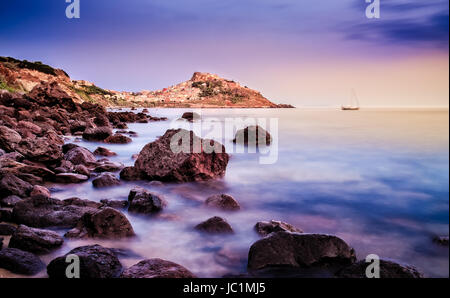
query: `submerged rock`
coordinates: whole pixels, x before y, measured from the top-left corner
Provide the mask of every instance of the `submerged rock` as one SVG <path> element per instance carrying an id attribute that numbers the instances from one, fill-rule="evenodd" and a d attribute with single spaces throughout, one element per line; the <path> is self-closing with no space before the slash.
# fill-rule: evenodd
<path id="1" fill-rule="evenodd" d="M 254 228 L 255 230 L 259 235 L 264 237 L 270 234 L 270 233 L 283 231 L 299 233 L 303 233 L 303 231 L 287 223 L 279 221 L 272 220 L 269 222 L 264 221 L 256 223 L 255 227 Z"/>
<path id="2" fill-rule="evenodd" d="M 14 248 L 5 248 L 0 251 L 0 267 L 8 270 L 13 273 L 27 275 L 33 275 L 39 272 L 46 267 L 45 265 L 38 257 L 31 253 Z"/>
<path id="3" fill-rule="evenodd" d="M 205 204 L 206 206 L 213 207 L 224 210 L 231 211 L 239 210 L 240 206 L 238 202 L 231 196 L 226 194 L 221 194 L 219 195 L 214 195 L 206 199 Z"/>
<path id="4" fill-rule="evenodd" d="M 52 231 L 28 227 L 24 225 L 20 225 L 14 233 L 11 238 L 9 244 L 9 248 L 17 248 L 22 250 L 31 252 L 36 253 L 47 253 L 54 249 L 60 247 L 64 242 L 63 238 L 56 233 Z"/>
<path id="5" fill-rule="evenodd" d="M 271 136 L 266 130 L 259 126 L 250 126 L 243 129 L 237 131 L 234 139 L 233 140 L 234 143 L 237 143 L 247 145 L 257 145 L 255 146 L 264 145 L 270 145 L 272 140 Z"/>
<path id="6" fill-rule="evenodd" d="M 195 226 L 195 229 L 206 233 L 213 234 L 232 234 L 233 230 L 229 223 L 224 220 L 223 218 L 215 216 Z"/>
<path id="7" fill-rule="evenodd" d="M 341 239 L 335 236 L 318 234 L 304 234 L 285 232 L 277 232 L 271 234 L 265 238 L 257 241 L 250 247 L 248 258 L 248 270 L 256 270 L 271 266 L 289 266 L 293 267 L 306 268 L 314 266 L 333 265 L 351 265 L 356 259 L 354 250 L 350 247 Z"/>
<path id="8" fill-rule="evenodd" d="M 80 261 L 80 278 L 84 279 L 105 278 L 118 278 L 122 270 L 122 265 L 113 250 L 97 245 L 91 245 L 89 246 L 84 246 L 73 249 L 70 252 L 51 261 L 47 267 L 47 272 L 50 278 L 66 278 L 66 271 L 68 264 L 65 258 L 69 255 L 77 255 Z"/>
<path id="9" fill-rule="evenodd" d="M 131 212 L 146 214 L 150 214 L 159 212 L 167 205 L 164 199 L 157 195 L 152 193 L 141 187 L 134 187 L 130 192 L 128 198 L 129 203 L 129 207 L 128 211 Z"/>
<path id="10" fill-rule="evenodd" d="M 157 258 L 151 259 L 144 260 L 134 265 L 127 269 L 122 273 L 121 278 L 195 278 L 196 276 L 184 267 L 178 264 L 168 261 Z"/>
<path id="11" fill-rule="evenodd" d="M 423 276 L 415 267 L 407 265 L 401 265 L 392 261 L 380 259 L 380 278 L 423 278 Z M 349 266 L 339 271 L 336 275 L 342 278 L 367 278 L 366 273 L 366 269 L 370 263 L 367 263 L 363 260 Z"/>

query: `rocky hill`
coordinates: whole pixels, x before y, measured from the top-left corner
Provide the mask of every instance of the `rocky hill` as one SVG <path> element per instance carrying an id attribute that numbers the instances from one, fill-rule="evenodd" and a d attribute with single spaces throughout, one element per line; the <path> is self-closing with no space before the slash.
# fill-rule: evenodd
<path id="1" fill-rule="evenodd" d="M 107 90 L 101 88 L 90 82 L 82 80 L 71 80 L 68 74 L 63 70 L 54 68 L 41 62 L 33 62 L 0 56 L 0 88 L 12 92 L 18 92 L 24 94 L 29 93 L 33 88 L 41 83 L 55 83 L 72 98 L 75 102 L 80 103 L 86 102 L 99 104 L 108 107 L 126 106 L 131 107 L 169 107 L 202 108 L 284 108 L 292 106 L 274 104 L 258 92 L 231 80 L 224 79 L 214 74 L 196 72 L 190 80 L 181 83 L 161 90 L 134 92 Z"/>

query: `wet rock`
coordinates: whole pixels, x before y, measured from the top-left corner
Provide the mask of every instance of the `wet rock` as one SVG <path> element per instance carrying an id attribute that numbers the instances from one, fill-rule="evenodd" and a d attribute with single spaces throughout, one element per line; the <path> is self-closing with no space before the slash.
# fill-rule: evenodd
<path id="1" fill-rule="evenodd" d="M 134 187 L 130 192 L 128 198 L 129 203 L 129 207 L 128 211 L 137 213 L 148 214 L 160 212 L 166 205 L 165 200 L 159 196 L 148 191 L 143 188 L 139 187 Z"/>
<path id="2" fill-rule="evenodd" d="M 175 130 L 168 130 L 164 135 L 154 142 L 147 144 L 140 153 L 133 170 L 125 168 L 123 171 L 127 171 L 120 176 L 129 179 L 137 177 L 148 180 L 157 180 L 165 182 L 182 182 L 207 180 L 222 177 L 225 173 L 229 158 L 223 145 L 211 140 L 203 140 L 189 131 L 181 129 Z M 214 147 L 214 152 L 208 153 L 205 150 L 211 149 L 212 152 Z M 186 140 L 183 143 L 182 139 Z"/>
<path id="3" fill-rule="evenodd" d="M 132 142 L 132 139 L 128 137 L 121 134 L 117 134 L 110 136 L 104 140 L 105 143 L 118 144 L 126 144 Z"/>
<path id="4" fill-rule="evenodd" d="M 0 199 L 0 206 L 5 207 L 14 207 L 14 205 L 22 200 L 20 197 L 13 195 Z"/>
<path id="5" fill-rule="evenodd" d="M 97 188 L 101 188 L 106 187 L 120 185 L 120 181 L 114 174 L 110 173 L 102 173 L 96 178 L 92 181 L 93 186 Z"/>
<path id="6" fill-rule="evenodd" d="M 199 120 L 201 117 L 198 113 L 192 112 L 185 112 L 181 117 L 181 118 L 189 121 L 192 122 L 195 120 Z"/>
<path id="7" fill-rule="evenodd" d="M 17 228 L 13 225 L 4 223 L 0 223 L 0 235 L 5 236 L 9 236 L 13 234 L 16 230 Z"/>
<path id="8" fill-rule="evenodd" d="M 392 261 L 380 259 L 380 278 L 423 278 L 423 276 L 415 267 L 407 265 L 403 265 L 396 263 Z M 336 275 L 342 278 L 367 278 L 366 274 L 366 270 L 369 264 L 362 260 L 339 271 Z"/>
<path id="9" fill-rule="evenodd" d="M 444 246 L 449 246 L 449 237 L 447 236 L 437 236 L 433 238 L 433 242 L 439 245 Z"/>
<path id="10" fill-rule="evenodd" d="M 59 257 L 51 261 L 47 267 L 47 272 L 50 278 L 66 278 L 66 270 L 67 266 L 66 259 L 67 255 L 77 255 L 80 261 L 80 278 L 84 279 L 113 278 L 119 277 L 122 270 L 122 265 L 113 250 L 98 245 L 92 245 L 88 246 L 84 246 L 73 249 L 68 254 Z"/>
<path id="11" fill-rule="evenodd" d="M 84 165 L 88 165 L 96 162 L 96 159 L 94 155 L 87 149 L 86 148 L 77 146 L 78 147 L 73 148 L 67 152 L 64 156 L 64 159 L 71 162 L 73 165 L 77 165 L 81 164 Z"/>
<path id="12" fill-rule="evenodd" d="M 122 273 L 121 278 L 195 278 L 196 276 L 188 270 L 182 266 L 172 262 L 156 258 L 154 259 L 150 259 L 144 260 L 138 263 L 127 269 Z"/>
<path id="13" fill-rule="evenodd" d="M 110 127 L 102 126 L 104 127 L 89 128 L 85 130 L 83 134 L 83 138 L 89 141 L 102 141 L 106 139 L 108 137 L 112 135 L 112 130 Z"/>
<path id="14" fill-rule="evenodd" d="M 351 265 L 356 259 L 354 250 L 350 247 L 341 239 L 335 236 L 316 234 L 304 234 L 285 232 L 276 232 L 254 243 L 249 250 L 248 263 L 248 268 L 250 271 L 272 266 L 287 266 L 303 268 L 307 268 L 313 266 L 320 266 Z"/>
<path id="15" fill-rule="evenodd" d="M 214 195 L 210 197 L 206 198 L 205 205 L 209 207 L 212 207 L 228 211 L 232 211 L 239 210 L 240 206 L 238 202 L 231 196 L 226 194 L 222 194 L 218 195 Z"/>
<path id="16" fill-rule="evenodd" d="M 34 185 L 32 190 L 30 194 L 30 197 L 35 198 L 50 198 L 51 196 L 50 191 L 45 187 L 38 185 Z"/>
<path id="17" fill-rule="evenodd" d="M 279 232 L 283 231 L 299 233 L 303 233 L 303 231 L 287 223 L 280 221 L 279 221 L 272 220 L 268 222 L 264 221 L 256 223 L 255 227 L 254 228 L 255 230 L 259 235 L 264 237 L 274 232 Z"/>
<path id="18" fill-rule="evenodd" d="M 84 175 L 73 173 L 60 173 L 56 175 L 55 176 L 55 182 L 60 183 L 64 183 L 68 184 L 73 183 L 81 183 L 86 181 L 90 178 L 89 177 Z"/>
<path id="19" fill-rule="evenodd" d="M 111 156 L 115 156 L 118 155 L 114 152 L 113 152 L 106 148 L 102 147 L 97 147 L 97 148 L 93 153 L 94 155 L 110 157 Z"/>
<path id="20" fill-rule="evenodd" d="M 90 170 L 84 165 L 83 165 L 80 164 L 75 166 L 74 171 L 79 174 L 89 177 L 90 175 Z"/>
<path id="21" fill-rule="evenodd" d="M 240 130 L 237 131 L 234 139 L 233 140 L 234 143 L 237 143 L 247 145 L 257 145 L 255 146 L 264 145 L 270 145 L 272 139 L 270 135 L 266 130 L 259 126 L 249 126 L 244 129 Z"/>
<path id="22" fill-rule="evenodd" d="M 95 202 L 83 200 L 77 198 L 64 200 L 63 201 L 51 198 L 47 199 L 43 199 L 29 198 L 30 199 L 25 199 L 15 205 L 12 215 L 15 223 L 22 224 L 32 227 L 42 228 L 47 227 L 64 227 L 71 228 L 75 226 L 84 213 L 89 212 L 96 212 L 94 211 L 102 205 Z"/>
<path id="23" fill-rule="evenodd" d="M 206 233 L 213 234 L 229 234 L 233 233 L 233 230 L 229 223 L 224 220 L 223 218 L 215 216 L 195 226 L 195 229 Z"/>
<path id="24" fill-rule="evenodd" d="M 0 267 L 8 270 L 13 273 L 27 275 L 33 275 L 39 272 L 45 268 L 45 264 L 36 256 L 32 253 L 23 251 L 15 248 L 5 248 L 0 251 Z"/>
<path id="25" fill-rule="evenodd" d="M 99 201 L 104 205 L 104 206 L 113 208 L 118 209 L 125 209 L 128 205 L 129 204 L 128 201 L 124 200 L 117 200 L 103 199 Z"/>
<path id="26" fill-rule="evenodd" d="M 7 197 L 13 195 L 15 195 L 19 197 L 28 197 L 33 187 L 30 183 L 26 182 L 19 178 L 11 174 L 5 174 L 0 180 L 0 197 L 2 198 Z"/>
<path id="27" fill-rule="evenodd" d="M 94 172 L 99 172 L 97 173 L 104 172 L 116 172 L 124 168 L 124 166 L 122 163 L 116 162 L 111 162 L 107 161 L 109 162 L 105 162 L 98 166 L 94 169 Z"/>
<path id="28" fill-rule="evenodd" d="M 64 242 L 63 238 L 56 233 L 52 231 L 28 227 L 24 225 L 20 225 L 12 236 L 9 243 L 9 248 L 17 248 L 22 250 L 40 254 L 41 253 L 47 253 L 61 246 Z"/>
<path id="29" fill-rule="evenodd" d="M 130 237 L 135 235 L 133 228 L 127 218 L 120 212 L 112 208 L 106 207 L 93 212 L 88 212 L 84 214 L 78 222 L 76 227 L 66 233 L 64 237 L 73 238 L 103 238 L 112 239 Z"/>

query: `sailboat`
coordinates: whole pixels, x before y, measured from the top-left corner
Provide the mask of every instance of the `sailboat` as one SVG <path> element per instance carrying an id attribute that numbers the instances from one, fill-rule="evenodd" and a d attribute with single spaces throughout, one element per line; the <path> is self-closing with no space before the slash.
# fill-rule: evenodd
<path id="1" fill-rule="evenodd" d="M 351 94 L 350 100 L 350 104 L 348 105 L 343 105 L 341 106 L 341 110 L 346 111 L 355 111 L 360 109 L 359 105 L 359 101 L 355 91 L 356 90 L 352 89 Z"/>

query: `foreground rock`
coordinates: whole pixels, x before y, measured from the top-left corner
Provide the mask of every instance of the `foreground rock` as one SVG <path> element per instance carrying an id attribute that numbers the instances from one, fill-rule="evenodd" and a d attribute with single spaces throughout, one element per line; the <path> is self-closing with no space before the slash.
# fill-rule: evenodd
<path id="1" fill-rule="evenodd" d="M 387 260 L 380 259 L 380 278 L 423 278 L 423 276 L 415 267 L 407 265 L 401 265 L 397 263 Z M 338 277 L 345 278 L 367 278 L 366 274 L 366 270 L 369 264 L 362 260 L 343 269 L 336 274 Z"/>
<path id="2" fill-rule="evenodd" d="M 259 126 L 249 126 L 244 129 L 238 130 L 233 141 L 234 143 L 257 146 L 262 145 L 270 145 L 272 140 L 271 136 L 266 130 Z"/>
<path id="3" fill-rule="evenodd" d="M 239 204 L 232 196 L 225 194 L 222 194 L 218 195 L 214 195 L 210 197 L 206 198 L 205 205 L 209 207 L 212 207 L 228 211 L 235 211 L 240 209 L 240 205 Z"/>
<path id="4" fill-rule="evenodd" d="M 209 234 L 232 234 L 233 230 L 229 223 L 224 220 L 223 218 L 215 216 L 195 226 L 195 229 Z"/>
<path id="5" fill-rule="evenodd" d="M 135 163 L 134 167 L 128 167 L 121 171 L 121 178 L 127 180 L 137 180 L 141 179 L 150 180 L 156 180 L 164 182 L 177 182 L 200 181 L 218 178 L 224 176 L 229 157 L 225 151 L 225 147 L 219 143 L 211 140 L 204 140 L 198 137 L 191 131 L 180 129 L 176 130 L 169 130 L 161 137 L 157 140 L 146 145 L 141 151 Z M 207 148 L 212 150 L 206 152 Z"/>
<path id="6" fill-rule="evenodd" d="M 335 236 L 316 234 L 304 234 L 284 232 L 276 232 L 254 243 L 249 250 L 248 263 L 248 268 L 250 271 L 272 266 L 286 266 L 304 268 L 315 266 L 334 265 L 340 266 L 352 264 L 356 259 L 354 250 L 350 247 L 341 239 Z"/>
<path id="7" fill-rule="evenodd" d="M 272 220 L 268 222 L 264 221 L 256 223 L 255 227 L 254 228 L 255 230 L 259 235 L 264 237 L 274 232 L 279 232 L 284 231 L 298 233 L 302 233 L 304 232 L 300 229 L 295 227 L 287 223 L 279 221 Z"/>
<path id="8" fill-rule="evenodd" d="M 11 174 L 7 174 L 0 178 L 0 197 L 2 198 L 7 197 L 13 195 L 23 198 L 24 197 L 28 197 L 33 187 L 31 184 Z"/>
<path id="9" fill-rule="evenodd" d="M 71 228 L 75 226 L 83 215 L 87 212 L 94 212 L 102 205 L 98 203 L 77 198 L 64 200 L 63 201 L 51 198 L 43 199 L 29 198 L 17 203 L 13 209 L 13 218 L 16 223 L 38 228 L 51 227 L 62 227 Z"/>
<path id="10" fill-rule="evenodd" d="M 36 256 L 32 253 L 23 251 L 15 248 L 5 248 L 0 251 L 0 268 L 3 268 L 15 274 L 32 275 L 36 274 L 45 268 L 45 264 Z"/>
<path id="11" fill-rule="evenodd" d="M 112 208 L 106 207 L 108 208 L 103 208 L 94 212 L 88 212 L 83 215 L 77 224 L 76 227 L 66 233 L 64 237 L 73 238 L 105 238 L 110 239 L 130 237 L 135 235 L 133 228 L 127 218 L 120 212 Z"/>
<path id="12" fill-rule="evenodd" d="M 60 247 L 64 242 L 63 238 L 56 233 L 52 231 L 28 227 L 24 225 L 20 225 L 12 236 L 9 243 L 9 248 L 17 248 L 22 250 L 40 254 L 41 253 L 47 253 L 54 249 Z"/>
<path id="13" fill-rule="evenodd" d="M 159 196 L 148 191 L 141 187 L 134 187 L 130 192 L 128 198 L 129 203 L 129 207 L 128 211 L 131 212 L 146 214 L 150 214 L 160 212 L 167 204 L 164 199 Z"/>
<path id="14" fill-rule="evenodd" d="M 121 278 L 195 278 L 196 276 L 188 270 L 182 266 L 175 263 L 157 258 L 151 259 L 144 260 L 138 263 L 127 269 L 122 273 Z"/>
<path id="15" fill-rule="evenodd" d="M 90 246 L 84 246 L 73 249 L 67 254 L 51 261 L 47 267 L 47 272 L 50 278 L 66 278 L 66 271 L 67 267 L 66 258 L 67 255 L 78 255 L 80 262 L 80 278 L 86 279 L 103 278 L 118 278 L 122 270 L 122 266 L 113 250 L 97 245 L 92 245 Z"/>
<path id="16" fill-rule="evenodd" d="M 101 174 L 91 182 L 95 188 L 102 188 L 111 186 L 115 186 L 120 185 L 120 181 L 115 175 L 111 173 L 106 172 Z"/>

